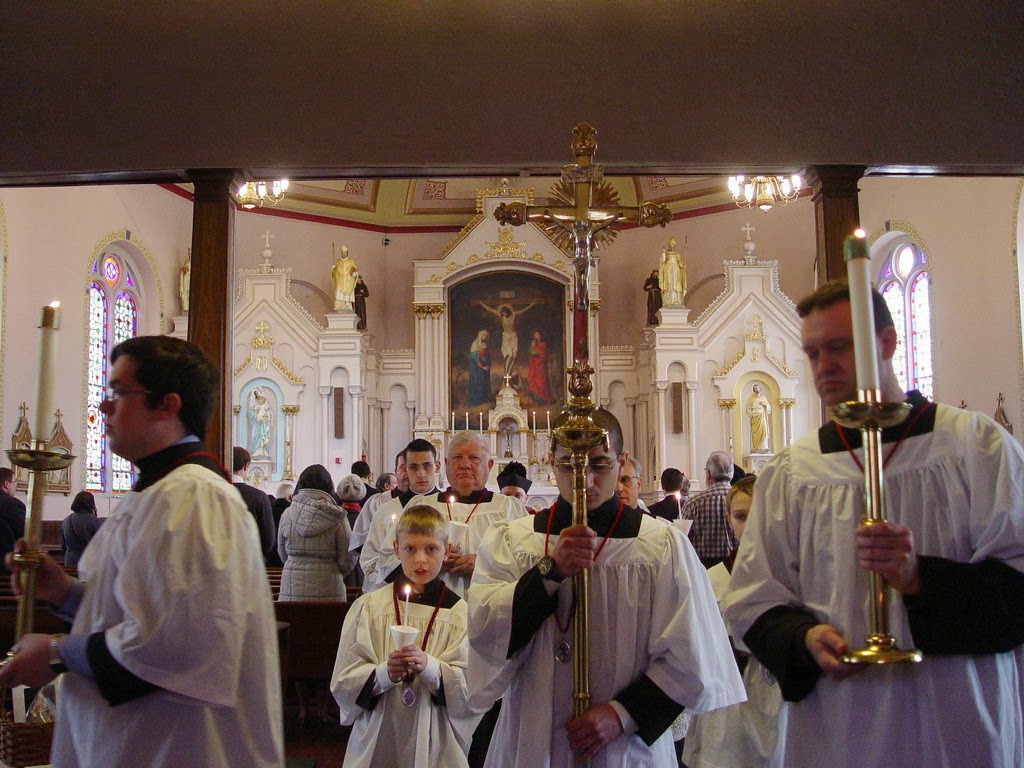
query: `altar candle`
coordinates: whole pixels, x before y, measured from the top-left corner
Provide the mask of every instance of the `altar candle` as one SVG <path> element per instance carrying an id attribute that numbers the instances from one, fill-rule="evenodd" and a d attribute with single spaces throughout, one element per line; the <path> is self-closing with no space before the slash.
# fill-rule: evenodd
<path id="1" fill-rule="evenodd" d="M 455 430 L 455 413 L 453 410 L 451 413 L 451 431 L 454 432 Z"/>
<path id="2" fill-rule="evenodd" d="M 465 429 L 469 431 L 469 415 L 468 411 L 466 411 L 465 416 Z"/>
<path id="3" fill-rule="evenodd" d="M 36 418 L 35 422 L 34 439 L 41 441 L 48 441 L 51 435 L 53 426 L 53 400 L 54 380 L 57 361 L 57 345 L 61 314 L 58 300 L 42 308 L 40 324 L 40 352 Z"/>
<path id="4" fill-rule="evenodd" d="M 411 592 L 411 586 L 407 584 L 404 588 L 405 598 L 405 611 L 403 623 L 408 625 L 409 609 L 409 604 Z"/>
<path id="5" fill-rule="evenodd" d="M 546 411 L 547 426 L 547 430 L 549 433 L 551 428 L 550 421 L 550 411 Z"/>
<path id="6" fill-rule="evenodd" d="M 879 390 L 879 377 L 876 352 L 874 324 L 874 314 L 871 293 L 871 282 L 869 274 L 870 258 L 866 237 L 863 230 L 859 229 L 844 240 L 844 257 L 847 264 L 855 359 L 857 385 L 860 390 Z"/>
<path id="7" fill-rule="evenodd" d="M 479 415 L 480 419 L 479 424 L 479 430 L 482 434 L 483 430 L 483 415 L 481 412 Z"/>
<path id="8" fill-rule="evenodd" d="M 532 411 L 532 428 L 535 433 L 536 431 L 536 411 Z"/>

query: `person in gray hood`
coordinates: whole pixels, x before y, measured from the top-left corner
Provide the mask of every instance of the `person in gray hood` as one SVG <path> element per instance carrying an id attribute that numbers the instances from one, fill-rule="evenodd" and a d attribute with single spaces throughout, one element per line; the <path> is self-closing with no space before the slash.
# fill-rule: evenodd
<path id="1" fill-rule="evenodd" d="M 340 508 L 333 493 L 334 485 L 330 473 L 321 464 L 309 466 L 300 474 L 291 503 L 282 515 L 278 533 L 278 552 L 284 564 L 279 600 L 346 600 L 346 587 L 343 579 L 353 568 L 355 561 L 348 548 L 351 531 L 345 511 Z"/>

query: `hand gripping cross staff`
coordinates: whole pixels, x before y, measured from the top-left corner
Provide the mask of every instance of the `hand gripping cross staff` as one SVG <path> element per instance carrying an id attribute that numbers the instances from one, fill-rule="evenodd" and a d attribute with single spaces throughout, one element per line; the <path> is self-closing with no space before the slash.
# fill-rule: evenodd
<path id="1" fill-rule="evenodd" d="M 587 525 L 586 472 L 589 451 L 607 442 L 607 432 L 595 425 L 592 417 L 595 407 L 591 397 L 593 368 L 589 365 L 588 320 L 590 307 L 589 282 L 594 250 L 614 239 L 614 225 L 633 222 L 645 227 L 665 226 L 672 216 L 665 206 L 646 203 L 636 206 L 619 206 L 617 193 L 603 178 L 603 167 L 591 162 L 596 149 L 595 129 L 585 122 L 575 127 L 571 146 L 577 162 L 564 167 L 561 180 L 551 191 L 561 205 L 533 206 L 518 202 L 498 205 L 493 214 L 500 223 L 518 226 L 529 221 L 538 223 L 550 233 L 560 247 L 572 246 L 574 271 L 572 366 L 568 369 L 570 401 L 567 407 L 568 415 L 555 430 L 555 440 L 572 451 L 573 480 L 572 525 Z M 575 594 L 573 655 L 574 713 L 578 718 L 589 709 L 589 619 L 588 604 L 589 572 L 584 568 L 573 577 Z"/>

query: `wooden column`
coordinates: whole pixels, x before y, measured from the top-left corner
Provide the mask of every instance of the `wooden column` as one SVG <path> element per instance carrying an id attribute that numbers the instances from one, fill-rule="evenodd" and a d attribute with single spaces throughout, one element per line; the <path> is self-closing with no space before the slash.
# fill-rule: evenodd
<path id="1" fill-rule="evenodd" d="M 233 269 L 233 243 L 235 204 L 231 192 L 237 186 L 235 170 L 190 170 L 189 176 L 194 185 L 193 231 L 192 238 L 192 266 L 190 276 L 190 310 L 188 320 L 188 339 L 197 345 L 221 373 L 221 385 L 207 432 L 204 441 L 225 467 L 230 467 L 232 450 L 231 417 L 232 366 L 231 361 L 231 277 Z"/>
<path id="2" fill-rule="evenodd" d="M 815 268 L 816 284 L 820 284 L 832 279 L 846 277 L 846 268 L 843 256 L 843 239 L 860 226 L 858 192 L 857 184 L 864 174 L 865 166 L 833 165 L 829 166 L 813 166 L 807 169 L 808 180 L 813 190 L 816 220 L 817 251 Z"/>

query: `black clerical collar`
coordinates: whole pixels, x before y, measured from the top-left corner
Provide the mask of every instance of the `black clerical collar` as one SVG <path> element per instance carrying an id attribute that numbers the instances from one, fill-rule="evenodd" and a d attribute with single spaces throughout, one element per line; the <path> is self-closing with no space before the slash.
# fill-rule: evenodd
<path id="1" fill-rule="evenodd" d="M 553 535 L 572 525 L 572 512 L 571 505 L 560 497 L 553 506 L 534 515 L 534 531 L 543 533 L 548 530 L 548 515 L 555 514 L 549 532 Z M 606 536 L 619 513 L 620 501 L 614 493 L 609 500 L 587 513 L 587 524 L 599 536 Z M 635 538 L 638 534 L 643 514 L 639 509 L 623 506 L 622 516 L 612 532 L 612 538 Z"/>
<path id="2" fill-rule="evenodd" d="M 189 442 L 177 443 L 140 459 L 135 462 L 139 470 L 139 476 L 132 490 L 138 492 L 150 487 L 178 467 L 188 464 L 197 464 L 212 470 L 230 483 L 230 476 L 215 457 L 201 441 L 191 441 Z"/>
<path id="3" fill-rule="evenodd" d="M 439 576 L 424 586 L 422 593 L 410 592 L 410 602 L 432 605 L 437 604 L 443 582 L 442 578 Z M 404 573 L 400 564 L 384 579 L 389 585 L 397 582 L 400 593 L 404 601 L 404 594 L 402 590 L 405 585 L 411 583 Z M 447 587 L 441 608 L 451 608 L 461 597 L 453 590 Z"/>
<path id="4" fill-rule="evenodd" d="M 899 440 L 930 433 L 934 430 L 936 411 L 934 404 L 926 398 L 917 389 L 907 393 L 906 402 L 911 405 L 911 412 L 902 423 L 882 429 L 882 443 L 890 443 Z M 861 447 L 861 433 L 859 429 L 841 428 L 835 421 L 829 421 L 820 428 L 818 433 L 820 450 L 824 454 L 846 451 L 848 447 L 854 450 Z M 840 436 L 840 428 L 844 434 Z"/>
<path id="5" fill-rule="evenodd" d="M 457 503 L 471 504 L 485 503 L 490 501 L 493 497 L 493 492 L 485 488 L 480 490 L 471 492 L 469 495 L 463 496 L 457 493 L 450 485 L 447 489 L 438 493 L 438 501 L 442 503 L 449 503 L 453 497 Z"/>

